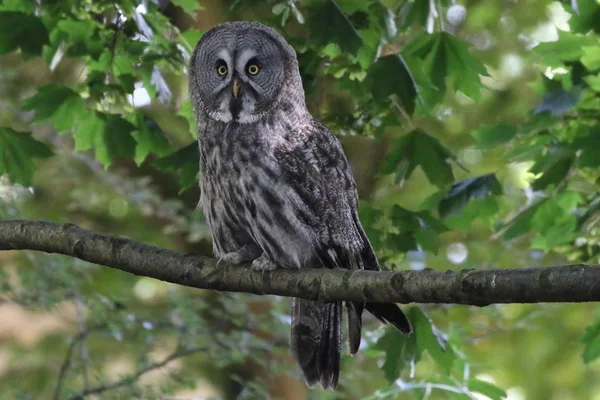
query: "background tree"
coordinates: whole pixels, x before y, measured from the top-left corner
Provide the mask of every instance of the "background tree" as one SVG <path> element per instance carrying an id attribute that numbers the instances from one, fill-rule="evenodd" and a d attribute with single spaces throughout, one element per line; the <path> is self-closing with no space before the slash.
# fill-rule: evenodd
<path id="1" fill-rule="evenodd" d="M 361 198 L 361 219 L 386 269 L 512 268 L 563 263 L 600 262 L 600 5 L 594 0 L 553 2 L 352 0 L 326 1 L 195 1 L 66 1 L 0 0 L 0 214 L 3 219 L 25 218 L 70 222 L 162 247 L 211 255 L 210 236 L 201 214 L 196 212 L 198 163 L 193 119 L 186 91 L 187 59 L 201 32 L 218 22 L 235 19 L 257 20 L 278 28 L 298 51 L 309 109 L 340 137 L 354 167 Z M 593 398 L 599 391 L 600 324 L 593 304 L 491 306 L 483 309 L 460 306 L 422 306 L 407 309 L 417 333 L 409 339 L 367 320 L 364 349 L 353 360 L 344 360 L 339 392 L 307 391 L 290 359 L 288 299 L 194 290 L 93 265 L 65 257 L 36 253 L 0 252 L 0 398 L 193 398 L 373 398 Z"/>

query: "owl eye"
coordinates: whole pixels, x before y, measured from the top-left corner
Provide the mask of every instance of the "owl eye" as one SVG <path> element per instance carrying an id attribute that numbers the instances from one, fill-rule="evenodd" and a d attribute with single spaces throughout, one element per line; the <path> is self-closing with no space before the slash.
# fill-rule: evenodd
<path id="1" fill-rule="evenodd" d="M 218 65 L 216 69 L 219 76 L 224 76 L 227 74 L 228 70 L 226 65 L 222 64 L 220 65 Z"/>
<path id="2" fill-rule="evenodd" d="M 260 70 L 258 66 L 259 65 L 253 64 L 249 64 L 247 68 L 247 72 L 251 75 L 256 75 L 258 74 Z"/>

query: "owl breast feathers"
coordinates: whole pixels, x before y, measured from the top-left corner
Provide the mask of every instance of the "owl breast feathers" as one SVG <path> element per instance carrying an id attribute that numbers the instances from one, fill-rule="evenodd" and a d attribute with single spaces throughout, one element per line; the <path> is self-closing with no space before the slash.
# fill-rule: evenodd
<path id="1" fill-rule="evenodd" d="M 339 141 L 326 127 L 312 117 L 307 111 L 295 52 L 280 35 L 270 28 L 254 23 L 240 22 L 220 25 L 207 32 L 196 48 L 190 63 L 190 94 L 196 111 L 200 152 L 200 169 L 201 205 L 212 232 L 214 253 L 220 259 L 230 263 L 252 262 L 253 269 L 267 270 L 279 267 L 294 269 L 312 267 L 380 270 L 379 265 L 358 217 L 358 197 L 351 169 Z M 325 389 L 337 386 L 342 340 L 342 303 L 293 299 L 291 344 L 294 355 L 309 385 L 321 384 Z M 349 351 L 353 355 L 359 348 L 362 323 L 361 317 L 364 307 L 382 321 L 391 323 L 404 333 L 411 333 L 410 323 L 395 304 L 347 302 Z"/>

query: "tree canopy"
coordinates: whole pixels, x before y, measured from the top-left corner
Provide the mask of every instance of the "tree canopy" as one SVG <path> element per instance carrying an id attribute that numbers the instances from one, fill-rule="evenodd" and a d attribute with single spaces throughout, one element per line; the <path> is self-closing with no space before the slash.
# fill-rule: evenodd
<path id="1" fill-rule="evenodd" d="M 229 20 L 257 20 L 278 29 L 297 51 L 309 110 L 340 138 L 354 170 L 361 200 L 360 217 L 385 270 L 419 273 L 426 269 L 459 271 L 470 268 L 490 270 L 600 263 L 600 4 L 595 0 L 548 1 L 260 0 L 53 1 L 0 0 L 0 218 L 68 223 L 179 252 L 211 256 L 210 232 L 197 205 L 198 152 L 194 119 L 187 93 L 187 63 L 198 38 L 214 24 Z M 32 252 L 0 252 L 0 398 L 122 398 L 447 399 L 593 398 L 600 390 L 600 320 L 594 304 L 494 305 L 482 308 L 453 304 L 405 305 L 416 332 L 408 338 L 367 318 L 361 353 L 343 359 L 340 386 L 336 393 L 306 388 L 288 352 L 289 306 L 288 298 L 199 290 L 94 265 L 72 257 Z M 542 292 L 551 280 L 538 279 Z M 18 248 L 5 241 L 0 249 Z"/>

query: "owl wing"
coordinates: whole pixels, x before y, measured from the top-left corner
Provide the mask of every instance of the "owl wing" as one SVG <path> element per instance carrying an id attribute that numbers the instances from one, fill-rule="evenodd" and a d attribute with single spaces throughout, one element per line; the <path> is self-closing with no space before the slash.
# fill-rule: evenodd
<path id="1" fill-rule="evenodd" d="M 319 239 L 316 251 L 318 257 L 325 267 L 334 268 L 380 270 L 377 259 L 358 217 L 358 195 L 351 168 L 339 140 L 320 122 L 314 120 L 311 124 L 290 136 L 291 145 L 276 150 L 275 155 L 284 180 L 296 195 L 296 210 L 298 218 L 314 229 Z M 410 333 L 412 329 L 408 320 L 399 308 L 394 304 L 367 303 L 365 308 L 382 321 L 391 323 L 404 333 Z M 360 342 L 361 316 L 365 304 L 354 302 L 346 302 L 349 313 L 349 337 L 351 354 L 356 351 Z"/>
<path id="2" fill-rule="evenodd" d="M 352 171 L 338 139 L 319 122 L 315 121 L 312 124 L 289 136 L 290 145 L 278 147 L 275 151 L 275 157 L 286 184 L 296 196 L 293 201 L 297 218 L 313 229 L 319 240 L 317 255 L 326 267 L 335 268 L 379 270 L 379 266 L 364 232 L 358 218 L 358 197 Z"/>

